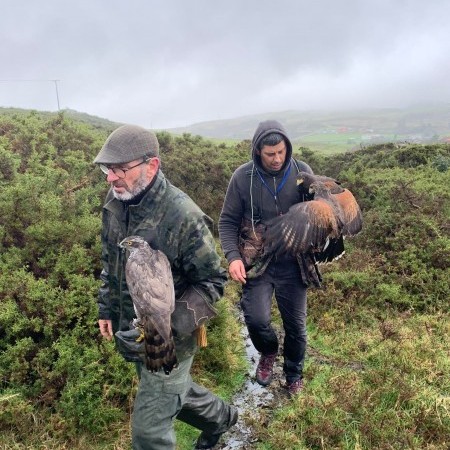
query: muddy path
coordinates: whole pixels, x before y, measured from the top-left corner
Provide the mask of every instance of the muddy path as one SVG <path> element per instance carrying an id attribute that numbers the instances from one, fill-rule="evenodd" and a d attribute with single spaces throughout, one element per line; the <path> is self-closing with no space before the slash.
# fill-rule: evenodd
<path id="1" fill-rule="evenodd" d="M 233 398 L 231 403 L 238 408 L 239 414 L 239 418 L 237 423 L 231 430 L 224 434 L 218 445 L 214 449 L 230 450 L 233 449 L 247 450 L 256 449 L 256 445 L 258 440 L 252 425 L 254 423 L 263 424 L 271 414 L 273 410 L 290 400 L 284 387 L 285 382 L 282 367 L 282 356 L 278 356 L 274 366 L 274 375 L 272 383 L 266 387 L 261 386 L 256 382 L 255 375 L 256 369 L 259 359 L 259 354 L 254 347 L 248 335 L 245 324 L 241 332 L 245 343 L 246 356 L 249 363 L 249 370 L 246 376 L 246 380 L 242 388 Z"/>
<path id="2" fill-rule="evenodd" d="M 241 318 L 242 328 L 241 333 L 245 343 L 246 356 L 249 363 L 249 370 L 246 376 L 246 380 L 242 388 L 233 398 L 231 403 L 239 409 L 239 418 L 237 424 L 229 431 L 224 434 L 215 449 L 230 450 L 252 450 L 257 448 L 258 436 L 252 424 L 258 424 L 259 428 L 269 423 L 274 410 L 286 404 L 290 399 L 284 386 L 285 382 L 284 374 L 282 369 L 283 361 L 282 355 L 283 351 L 282 345 L 284 336 L 282 331 L 276 329 L 280 345 L 279 354 L 274 365 L 274 375 L 271 384 L 266 387 L 261 386 L 256 382 L 255 373 L 259 358 L 259 354 L 254 347 L 250 339 L 242 317 Z M 317 364 L 324 364 L 339 367 L 346 367 L 352 370 L 363 370 L 364 366 L 360 362 L 354 361 L 343 361 L 323 355 L 308 343 L 307 358 L 312 359 Z"/>

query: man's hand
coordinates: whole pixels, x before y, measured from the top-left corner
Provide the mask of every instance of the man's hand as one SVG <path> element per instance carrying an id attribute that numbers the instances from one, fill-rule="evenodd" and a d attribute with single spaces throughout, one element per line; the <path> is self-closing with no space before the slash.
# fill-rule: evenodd
<path id="1" fill-rule="evenodd" d="M 102 320 L 98 320 L 101 335 L 108 340 L 111 340 L 113 336 L 112 325 L 112 324 L 111 320 Z"/>
<path id="2" fill-rule="evenodd" d="M 239 259 L 232 261 L 229 265 L 229 272 L 232 279 L 241 283 L 241 284 L 245 284 L 246 282 L 246 271 L 244 267 L 243 261 Z"/>

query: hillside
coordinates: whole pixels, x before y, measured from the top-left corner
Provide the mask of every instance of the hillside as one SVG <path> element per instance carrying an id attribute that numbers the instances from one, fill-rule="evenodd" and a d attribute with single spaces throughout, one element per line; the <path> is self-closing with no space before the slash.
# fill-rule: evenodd
<path id="1" fill-rule="evenodd" d="M 167 128 L 163 130 L 175 135 L 190 134 L 232 145 L 238 142 L 251 138 L 260 120 L 275 119 L 284 124 L 295 146 L 306 147 L 325 154 L 333 154 L 381 143 L 391 142 L 412 143 L 437 143 L 450 141 L 450 104 L 438 104 L 434 105 L 424 105 L 401 109 L 386 108 L 382 109 L 368 109 L 333 111 L 293 111 L 271 112 L 228 119 L 202 122 L 178 128 Z M 68 118 L 109 132 L 121 124 L 110 120 L 70 109 L 60 111 Z M 17 114 L 28 114 L 30 110 L 0 107 L 0 114 L 10 116 Z M 46 118 L 58 116 L 58 112 L 32 111 L 37 115 Z"/>
<path id="2" fill-rule="evenodd" d="M 227 120 L 218 120 L 193 124 L 188 127 L 168 129 L 170 133 L 178 134 L 187 133 L 222 140 L 241 140 L 251 138 L 258 123 L 262 120 L 274 118 L 283 123 L 295 144 L 312 148 L 316 150 L 327 150 L 330 146 L 339 151 L 347 150 L 364 145 L 385 142 L 402 141 L 420 143 L 438 142 L 450 136 L 450 104 L 424 105 L 401 109 L 386 108 L 382 109 L 365 109 L 342 111 L 291 111 L 275 112 L 235 118 Z"/>
<path id="3" fill-rule="evenodd" d="M 282 401 L 271 409 L 258 405 L 258 414 L 242 414 L 239 422 L 253 431 L 247 450 L 326 449 L 410 449 L 447 450 L 450 439 L 450 360 L 448 355 L 450 279 L 450 190 L 450 144 L 401 146 L 388 143 L 328 157 L 304 148 L 301 155 L 318 173 L 333 176 L 354 193 L 363 211 L 364 225 L 362 233 L 346 242 L 346 256 L 321 268 L 324 280 L 322 289 L 311 289 L 308 294 L 308 352 L 304 374 L 305 388 L 298 398 L 287 400 L 279 383 L 273 383 L 274 392 Z M 138 383 L 134 366 L 123 361 L 110 342 L 100 339 L 97 324 L 97 300 L 101 267 L 101 206 L 108 187 L 102 172 L 91 163 L 106 139 L 106 131 L 68 118 L 64 114 L 48 117 L 33 111 L 25 115 L 0 115 L 0 298 L 0 448 L 6 450 L 80 450 L 129 449 L 132 406 Z M 191 135 L 175 136 L 163 131 L 158 134 L 165 176 L 197 202 L 204 212 L 217 221 L 231 173 L 249 157 L 248 141 L 230 147 Z M 241 285 L 230 281 L 223 298 L 217 303 L 219 314 L 208 326 L 208 346 L 196 354 L 193 377 L 225 399 L 241 391 L 252 378 L 242 359 L 245 349 L 237 317 Z M 176 420 L 178 449 L 189 450 L 200 431 Z M 281 333 L 281 320 L 274 306 L 274 321 Z M 283 369 L 280 357 L 276 367 Z"/>
<path id="4" fill-rule="evenodd" d="M 72 119 L 77 122 L 84 123 L 98 129 L 103 129 L 109 132 L 121 125 L 121 124 L 107 119 L 70 109 L 61 110 L 65 117 Z M 58 116 L 59 112 L 39 111 L 17 108 L 8 108 L 0 107 L 0 115 L 9 116 L 13 116 L 19 114 L 28 114 L 32 112 L 36 115 L 43 118 L 49 118 Z"/>

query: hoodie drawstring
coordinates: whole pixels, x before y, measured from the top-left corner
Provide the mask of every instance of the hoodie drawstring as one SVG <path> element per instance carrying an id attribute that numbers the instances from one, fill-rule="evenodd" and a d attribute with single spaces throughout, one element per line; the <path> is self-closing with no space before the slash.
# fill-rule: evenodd
<path id="1" fill-rule="evenodd" d="M 291 168 L 291 164 L 289 164 L 289 165 L 283 176 L 281 183 L 278 186 L 274 191 L 271 189 L 265 181 L 258 169 L 259 168 L 255 168 L 258 175 L 262 183 L 268 190 L 271 193 L 276 203 L 277 199 L 277 194 L 281 191 L 285 184 L 289 176 Z"/>

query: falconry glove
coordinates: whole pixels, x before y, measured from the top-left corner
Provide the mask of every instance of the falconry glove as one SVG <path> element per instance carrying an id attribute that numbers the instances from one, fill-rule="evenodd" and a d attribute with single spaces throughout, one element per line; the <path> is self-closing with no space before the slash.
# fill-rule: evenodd
<path id="1" fill-rule="evenodd" d="M 133 323 L 131 323 L 130 330 L 123 331 L 119 331 L 115 333 L 117 347 L 120 352 L 124 357 L 126 361 L 131 362 L 145 362 L 145 347 L 144 342 L 142 339 L 142 331 L 139 327 L 133 328 Z"/>
<path id="2" fill-rule="evenodd" d="M 199 288 L 191 285 L 184 292 L 181 297 L 175 300 L 175 309 L 171 316 L 172 328 L 175 336 L 190 335 L 198 328 L 209 320 L 217 315 L 217 310 L 212 306 L 208 300 L 208 296 Z"/>

